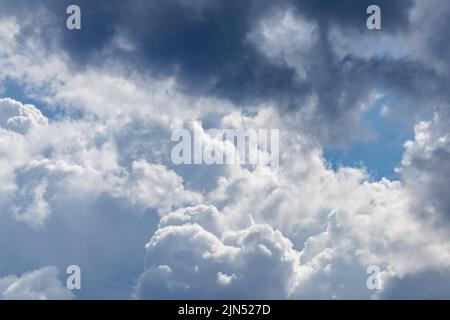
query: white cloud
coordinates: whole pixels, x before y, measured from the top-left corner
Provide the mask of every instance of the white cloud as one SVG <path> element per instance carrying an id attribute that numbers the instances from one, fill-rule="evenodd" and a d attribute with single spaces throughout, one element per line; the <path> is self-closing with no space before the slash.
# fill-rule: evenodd
<path id="1" fill-rule="evenodd" d="M 182 225 L 172 225 L 162 226 L 156 231 L 151 240 L 146 246 L 146 271 L 141 275 L 137 288 L 137 295 L 141 298 L 159 298 L 163 297 L 186 298 L 219 298 L 224 297 L 247 298 L 253 297 L 264 298 L 270 298 L 276 296 L 288 296 L 295 285 L 299 254 L 292 247 L 292 243 L 278 231 L 274 230 L 268 225 L 253 225 L 239 231 L 227 231 L 217 235 L 210 232 L 201 226 L 202 222 L 196 223 L 187 222 Z M 186 209 L 185 214 L 191 214 L 198 219 L 203 220 L 194 213 L 202 210 L 206 207 Z M 210 207 L 210 217 L 202 216 L 206 221 L 219 217 L 216 209 Z M 176 220 L 166 218 L 165 223 Z M 261 282 L 262 277 L 267 280 Z"/>
<path id="2" fill-rule="evenodd" d="M 38 126 L 46 125 L 48 123 L 48 119 L 42 115 L 39 109 L 32 105 L 28 104 L 23 105 L 23 104 L 10 98 L 0 99 L 0 127 L 5 129 L 14 131 L 21 134 L 25 134 L 32 128 Z"/>
<path id="3" fill-rule="evenodd" d="M 450 187 L 450 183 L 448 177 L 450 173 L 450 165 L 448 160 L 450 155 L 450 145 L 449 114 L 447 110 L 437 110 L 434 114 L 433 119 L 429 121 L 422 121 L 417 124 L 414 129 L 415 135 L 414 141 L 408 141 L 404 144 L 405 150 L 402 161 L 402 166 L 398 170 L 407 184 L 407 186 L 415 196 L 415 204 L 420 214 L 431 220 L 434 220 L 438 225 L 443 222 L 448 222 L 450 209 L 450 202 L 448 198 L 448 191 Z"/>
<path id="4" fill-rule="evenodd" d="M 165 166 L 150 164 L 143 160 L 138 160 L 133 162 L 131 172 L 130 181 L 128 182 L 129 186 L 125 188 L 124 193 L 132 202 L 141 205 L 145 208 L 155 208 L 164 213 L 168 212 L 174 207 L 178 207 L 184 204 L 195 203 L 200 202 L 202 198 L 200 194 L 184 190 L 182 178 L 178 176 L 175 172 L 168 170 Z"/>
<path id="5" fill-rule="evenodd" d="M 12 275 L 6 277 L 0 278 L 0 299 L 11 300 L 65 300 L 74 298 L 74 296 L 61 282 L 58 277 L 59 273 L 58 269 L 53 266 L 49 266 L 37 270 L 25 273 L 19 277 Z"/>
<path id="6" fill-rule="evenodd" d="M 297 132 L 283 137 L 281 171 L 277 174 L 232 167 L 219 180 L 218 187 L 206 196 L 208 202 L 214 204 L 181 209 L 162 217 L 159 228 L 147 245 L 146 270 L 141 276 L 137 291 L 139 297 L 229 297 L 302 298 L 359 298 L 382 297 L 384 290 L 374 293 L 366 288 L 367 266 L 380 265 L 385 290 L 399 279 L 428 271 L 447 272 L 450 265 L 450 238 L 448 233 L 435 227 L 432 220 L 419 218 L 413 200 L 417 197 L 403 182 L 387 180 L 371 181 L 370 176 L 362 169 L 344 167 L 335 171 L 326 166 L 319 147 Z M 242 116 L 247 127 L 257 125 L 250 118 Z M 264 268 L 267 264 L 277 271 L 276 276 Z M 238 122 L 239 115 L 235 114 L 226 121 Z M 429 139 L 429 134 L 422 132 L 419 139 Z M 273 278 L 274 282 L 259 282 L 255 280 Z M 278 122 L 276 115 L 268 118 Z M 222 286 L 211 286 L 213 282 Z"/>

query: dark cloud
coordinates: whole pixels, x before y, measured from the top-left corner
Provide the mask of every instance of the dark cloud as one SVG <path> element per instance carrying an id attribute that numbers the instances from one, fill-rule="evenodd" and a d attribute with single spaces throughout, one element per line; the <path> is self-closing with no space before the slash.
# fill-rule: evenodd
<path id="1" fill-rule="evenodd" d="M 394 32 L 399 30 L 408 28 L 409 24 L 408 17 L 409 12 L 414 5 L 414 0 L 396 0 L 392 1 L 386 0 L 381 1 L 365 0 L 343 0 L 339 1 L 329 0 L 322 0 L 318 1 L 310 0 L 292 0 L 292 2 L 305 16 L 310 17 L 324 25 L 335 23 L 345 27 L 360 29 L 365 26 L 367 17 L 365 14 L 369 5 L 378 5 L 382 12 L 383 32 Z"/>
<path id="2" fill-rule="evenodd" d="M 41 2 L 50 12 L 47 37 L 57 36 L 59 46 L 71 56 L 75 67 L 98 64 L 110 56 L 139 71 L 161 77 L 176 76 L 182 89 L 193 95 L 213 95 L 240 103 L 256 103 L 264 101 L 273 101 L 285 110 L 297 109 L 304 105 L 305 99 L 314 94 L 319 100 L 317 120 L 330 130 L 318 130 L 323 139 L 338 143 L 348 137 L 348 128 L 357 128 L 359 108 L 373 90 L 378 89 L 385 92 L 400 105 L 415 110 L 414 105 L 432 97 L 430 103 L 439 103 L 447 98 L 442 94 L 445 82 L 430 69 L 418 62 L 380 57 L 365 58 L 350 56 L 342 58 L 336 56 L 332 48 L 333 44 L 329 32 L 335 25 L 360 33 L 368 32 L 365 26 L 366 8 L 373 3 L 382 7 L 383 34 L 406 32 L 410 26 L 408 16 L 414 4 L 413 0 L 385 1 L 333 1 L 329 0 L 241 1 L 237 0 L 219 1 L 158 0 L 142 1 L 96 1 L 80 0 L 76 2 L 82 9 L 82 30 L 70 31 L 65 28 L 66 8 L 72 1 L 45 0 Z M 320 38 L 304 62 L 306 77 L 298 77 L 296 70 L 282 59 L 269 58 L 248 39 L 248 35 L 260 19 L 272 15 L 279 7 L 288 6 L 295 8 L 297 14 L 318 24 Z M 120 33 L 135 46 L 135 51 L 125 51 L 111 46 L 112 39 Z M 17 5 L 7 1 L 17 12 Z"/>

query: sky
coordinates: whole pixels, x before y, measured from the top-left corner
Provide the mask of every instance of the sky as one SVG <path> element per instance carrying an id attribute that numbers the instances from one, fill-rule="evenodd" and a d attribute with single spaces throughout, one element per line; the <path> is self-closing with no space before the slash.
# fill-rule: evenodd
<path id="1" fill-rule="evenodd" d="M 450 257 L 450 109 L 450 38 L 450 3 L 445 0 L 281 0 L 195 0 L 92 0 L 1 0 L 0 11 L 0 299 L 449 299 Z M 279 129 L 279 170 L 267 165 L 175 164 L 171 157 L 173 132 L 183 128 L 202 137 L 205 149 L 220 147 L 220 141 L 208 129 Z M 74 4 L 81 8 L 81 30 L 68 30 L 66 7 Z M 375 4 L 381 9 L 381 30 L 368 30 L 366 7 Z M 67 269 L 72 264 L 81 267 L 81 289 L 67 288 Z M 372 266 L 376 266 L 376 288 L 370 286 Z"/>

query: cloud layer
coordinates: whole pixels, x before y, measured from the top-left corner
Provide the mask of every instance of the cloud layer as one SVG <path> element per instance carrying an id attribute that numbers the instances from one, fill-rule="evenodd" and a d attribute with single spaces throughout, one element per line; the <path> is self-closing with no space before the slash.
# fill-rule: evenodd
<path id="1" fill-rule="evenodd" d="M 139 1 L 79 2 L 83 12 L 82 32 L 65 30 L 65 1 L 3 1 L 0 6 L 0 251 L 0 297 L 7 299 L 121 298 L 163 299 L 168 298 L 326 299 L 363 298 L 450 298 L 445 285 L 450 273 L 449 199 L 449 136 L 447 40 L 442 32 L 450 9 L 445 1 L 378 1 L 383 13 L 383 31 L 373 33 L 365 28 L 367 1 L 246 1 Z M 269 166 L 209 165 L 176 166 L 170 161 L 171 133 L 180 127 L 202 135 L 207 149 L 218 141 L 207 133 L 207 128 L 280 129 L 280 171 L 275 173 Z M 371 140 L 379 134 L 368 129 L 366 120 L 378 103 L 389 101 L 389 111 L 382 114 L 394 126 L 403 126 L 413 134 L 405 141 L 402 160 L 396 169 L 399 179 L 375 179 L 367 168 L 344 165 L 335 167 L 325 158 L 324 148 Z M 61 282 L 57 272 L 75 263 L 83 269 L 83 291 L 70 293 Z M 382 289 L 374 291 L 366 287 L 368 265 L 379 265 Z"/>

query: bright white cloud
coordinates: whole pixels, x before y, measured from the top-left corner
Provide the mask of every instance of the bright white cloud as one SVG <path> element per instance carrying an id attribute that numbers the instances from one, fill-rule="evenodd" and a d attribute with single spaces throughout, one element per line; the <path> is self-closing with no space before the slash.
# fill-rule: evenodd
<path id="1" fill-rule="evenodd" d="M 160 291 L 162 297 L 224 297 L 228 294 L 241 297 L 257 297 L 274 298 L 340 298 L 383 297 L 383 291 L 375 293 L 366 288 L 367 266 L 378 265 L 386 289 L 397 279 L 429 270 L 448 270 L 450 263 L 450 238 L 448 233 L 434 228 L 432 220 L 419 218 L 414 203 L 415 194 L 401 182 L 388 180 L 372 181 L 364 169 L 344 168 L 334 171 L 327 166 L 322 157 L 320 148 L 316 148 L 304 135 L 284 136 L 281 171 L 277 174 L 241 168 L 229 168 L 227 174 L 220 177 L 218 187 L 207 195 L 206 199 L 213 205 L 182 209 L 162 217 L 158 230 L 147 245 L 146 268 L 137 288 L 138 297 L 157 297 Z M 243 116 L 242 122 L 249 126 L 255 125 L 261 119 Z M 252 281 L 250 273 L 260 279 L 274 278 L 276 283 Z M 234 115 L 227 118 L 227 122 L 237 122 L 238 115 Z M 277 272 L 276 276 L 262 266 L 269 265 Z M 276 116 L 267 117 L 276 121 Z M 255 240 L 248 243 L 247 238 Z"/>
<path id="2" fill-rule="evenodd" d="M 63 286 L 58 277 L 59 273 L 58 269 L 53 266 L 49 266 L 34 271 L 28 272 L 20 276 L 11 275 L 6 277 L 0 278 L 0 300 L 64 300 L 71 299 L 74 297 L 70 290 Z"/>
<path id="3" fill-rule="evenodd" d="M 211 224 L 211 220 L 220 219 L 220 215 L 214 207 L 209 208 L 210 217 L 206 215 L 207 208 L 201 206 L 196 208 L 187 208 L 183 214 L 176 212 L 173 217 L 168 216 L 164 219 L 164 223 L 146 246 L 146 272 L 141 275 L 137 290 L 138 296 L 142 298 L 155 298 L 166 297 L 203 298 L 208 297 L 212 298 L 229 297 L 248 298 L 252 297 L 269 298 L 276 296 L 289 296 L 296 281 L 296 271 L 299 255 L 292 247 L 292 243 L 278 231 L 274 230 L 268 225 L 253 225 L 243 230 L 237 231 L 228 231 L 218 234 L 213 234 L 203 227 Z M 186 223 L 179 225 L 165 225 L 170 221 L 177 224 L 177 218 L 182 216 Z M 192 218 L 191 222 L 187 222 L 189 214 Z M 216 230 L 219 222 L 215 220 Z M 265 282 L 260 281 L 264 276 Z"/>
<path id="4" fill-rule="evenodd" d="M 14 131 L 21 134 L 25 134 L 33 127 L 45 125 L 48 123 L 48 119 L 42 115 L 42 113 L 37 108 L 32 105 L 28 104 L 23 105 L 23 104 L 19 102 L 12 99 L 4 98 L 6 99 L 0 99 L 0 127 L 9 130 Z"/>

